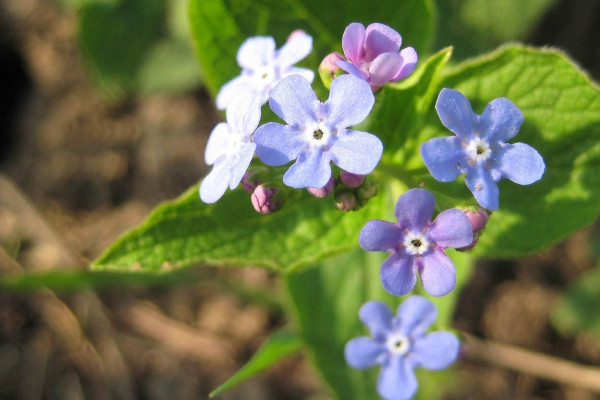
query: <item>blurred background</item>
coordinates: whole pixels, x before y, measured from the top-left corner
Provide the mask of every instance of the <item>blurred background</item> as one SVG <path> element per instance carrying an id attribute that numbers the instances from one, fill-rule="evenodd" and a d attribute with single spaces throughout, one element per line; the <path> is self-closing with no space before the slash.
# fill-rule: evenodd
<path id="1" fill-rule="evenodd" d="M 123 232 L 139 223 L 159 202 L 176 197 L 209 171 L 203 160 L 205 142 L 213 126 L 221 119 L 204 87 L 189 33 L 186 0 L 1 0 L 0 5 L 0 275 L 30 271 L 45 272 L 44 279 L 4 280 L 0 283 L 0 399 L 149 399 L 203 399 L 249 359 L 268 335 L 285 324 L 279 280 L 265 269 L 221 270 L 200 267 L 142 282 L 122 275 L 104 274 L 102 279 L 93 281 L 81 270 Z M 600 248 L 600 229 L 594 225 L 536 256 L 512 261 L 491 260 L 481 261 L 456 310 L 454 327 L 479 336 L 591 365 L 600 365 L 600 270 L 596 266 Z M 508 39 L 537 45 L 561 47 L 597 81 L 600 76 L 600 1 L 594 0 L 437 0 L 438 26 L 433 49 L 455 45 L 454 62 L 492 49 Z M 590 392 L 479 363 L 463 361 L 457 367 L 460 383 L 449 389 L 445 399 L 546 399 L 591 400 L 600 398 Z M 222 395 L 222 399 L 275 400 L 328 399 L 327 391 L 303 354 L 297 354 L 259 376 Z M 567 311 L 575 307 L 582 311 L 575 317 Z"/>

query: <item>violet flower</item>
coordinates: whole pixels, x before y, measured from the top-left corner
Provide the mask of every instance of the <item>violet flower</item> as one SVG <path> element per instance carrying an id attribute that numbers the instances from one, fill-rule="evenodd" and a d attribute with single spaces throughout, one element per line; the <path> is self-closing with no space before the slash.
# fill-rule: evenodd
<path id="1" fill-rule="evenodd" d="M 459 248 L 469 245 L 473 239 L 472 226 L 466 215 L 458 209 L 449 209 L 442 212 L 431 222 L 435 206 L 434 196 L 425 189 L 411 189 L 398 198 L 395 209 L 397 224 L 381 220 L 370 220 L 361 230 L 359 237 L 359 246 L 368 251 L 385 251 L 393 253 L 382 264 L 380 275 L 384 288 L 395 295 L 404 295 L 410 292 L 416 284 L 416 276 L 418 271 L 424 288 L 431 296 L 442 296 L 450 292 L 456 285 L 456 274 L 454 265 L 444 251 L 447 248 Z"/>

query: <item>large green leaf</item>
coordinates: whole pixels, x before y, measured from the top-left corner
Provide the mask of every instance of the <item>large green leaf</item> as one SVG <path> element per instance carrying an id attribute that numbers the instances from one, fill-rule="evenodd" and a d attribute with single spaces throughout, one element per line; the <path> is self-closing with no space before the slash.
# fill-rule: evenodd
<path id="1" fill-rule="evenodd" d="M 377 368 L 361 371 L 350 368 L 345 361 L 343 353 L 345 344 L 353 337 L 370 335 L 358 318 L 359 308 L 366 302 L 372 300 L 384 301 L 394 310 L 406 297 L 393 296 L 384 290 L 379 279 L 379 267 L 388 254 L 382 253 L 369 253 L 360 249 L 331 259 L 318 266 L 286 275 L 286 286 L 288 290 L 298 326 L 304 340 L 311 350 L 312 359 L 326 382 L 340 399 L 347 400 L 379 399 L 375 388 Z M 457 268 L 458 287 L 446 296 L 434 300 L 439 309 L 439 316 L 433 329 L 448 329 L 451 321 L 455 303 L 462 286 L 467 281 L 471 271 L 470 259 L 467 254 L 448 251 Z M 435 399 L 445 387 L 439 382 L 447 377 L 439 372 L 420 371 L 419 375 L 421 399 Z"/>
<path id="2" fill-rule="evenodd" d="M 594 172 L 600 164 L 600 89 L 564 55 L 556 50 L 532 48 L 514 45 L 502 48 L 492 54 L 466 62 L 449 71 L 441 80 L 440 87 L 456 88 L 469 98 L 475 112 L 481 113 L 488 102 L 497 97 L 507 97 L 523 110 L 525 121 L 520 132 L 511 142 L 524 142 L 536 148 L 546 160 L 546 173 L 540 181 L 528 186 L 520 186 L 507 180 L 500 181 L 500 209 L 493 213 L 487 228 L 475 250 L 479 254 L 489 256 L 516 256 L 539 250 L 564 238 L 577 229 L 594 221 L 600 209 L 600 176 Z M 421 171 L 410 177 L 436 194 L 437 199 L 456 204 L 473 202 L 472 196 L 462 181 L 447 183 L 435 182 L 425 169 L 417 147 L 407 146 L 404 169 Z M 441 124 L 432 106 L 428 113 L 425 126 L 420 130 L 417 143 L 422 143 L 430 138 L 452 135 Z"/>
<path id="3" fill-rule="evenodd" d="M 248 379 L 260 373 L 283 359 L 296 353 L 302 348 L 302 340 L 295 334 L 284 329 L 276 332 L 270 337 L 265 342 L 244 366 L 224 383 L 210 393 L 211 398 L 222 394 Z"/>
<path id="4" fill-rule="evenodd" d="M 434 13 L 432 0 L 382 0 L 375 2 L 367 2 L 360 0 L 351 0 L 344 2 L 343 7 L 336 0 L 190 0 L 190 18 L 198 55 L 207 84 L 213 94 L 217 92 L 221 85 L 239 74 L 240 70 L 235 58 L 239 46 L 248 37 L 258 35 L 266 35 L 275 37 L 278 46 L 282 46 L 288 36 L 294 29 L 304 29 L 314 37 L 314 54 L 305 64 L 315 70 L 323 57 L 330 51 L 341 51 L 341 40 L 344 29 L 350 22 L 360 22 L 367 24 L 377 21 L 390 25 L 402 34 L 405 46 L 413 46 L 420 52 L 427 51 L 432 33 Z"/>
<path id="5" fill-rule="evenodd" d="M 169 271 L 181 267 L 201 264 L 217 266 L 261 266 L 277 270 L 294 269 L 320 260 L 330 255 L 346 251 L 357 246 L 359 230 L 367 220 L 378 217 L 384 208 L 384 196 L 380 195 L 371 199 L 366 207 L 359 211 L 346 213 L 336 209 L 331 198 L 319 199 L 311 196 L 305 191 L 296 191 L 295 199 L 288 201 L 280 211 L 270 215 L 256 214 L 250 203 L 249 195 L 240 189 L 228 193 L 214 205 L 206 205 L 200 201 L 197 187 L 193 187 L 178 199 L 164 204 L 156 209 L 143 224 L 117 240 L 91 267 L 98 269 L 141 270 Z"/>

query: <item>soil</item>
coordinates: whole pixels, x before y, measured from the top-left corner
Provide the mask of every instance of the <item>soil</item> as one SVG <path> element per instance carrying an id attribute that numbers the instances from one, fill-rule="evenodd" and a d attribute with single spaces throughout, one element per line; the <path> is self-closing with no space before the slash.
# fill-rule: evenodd
<path id="1" fill-rule="evenodd" d="M 16 255 L 17 265 L 0 256 L 0 270 L 44 270 L 58 265 L 72 269 L 95 257 L 121 233 L 139 223 L 157 203 L 178 196 L 208 171 L 202 156 L 209 131 L 221 119 L 203 90 L 176 95 L 133 98 L 110 104 L 94 90 L 82 61 L 76 39 L 77 24 L 75 16 L 61 9 L 54 0 L 4 0 L 0 5 L 0 64 L 3 74 L 0 96 L 0 184 L 0 243 L 7 254 Z M 244 300 L 234 288 L 240 285 L 278 290 L 279 280 L 262 269 L 222 270 L 196 268 L 192 282 L 153 288 L 102 289 L 56 294 L 46 290 L 22 294 L 0 293 L 0 399 L 203 399 L 247 360 L 272 331 L 286 323 L 278 309 Z M 584 335 L 563 338 L 551 327 L 548 316 L 559 294 L 584 272 L 594 266 L 596 257 L 589 244 L 596 230 L 588 228 L 537 256 L 511 261 L 481 261 L 456 310 L 455 327 L 478 336 L 591 365 L 600 365 L 600 345 Z M 446 399 L 522 399 L 589 400 L 600 398 L 586 391 L 480 363 L 462 361 L 459 370 L 461 384 Z M 600 1 L 560 1 L 530 37 L 532 44 L 561 46 L 596 78 L 600 77 L 600 49 L 588 44 L 599 37 Z M 298 355 L 224 395 L 221 399 L 275 400 L 318 399 L 325 388 L 302 355 Z"/>

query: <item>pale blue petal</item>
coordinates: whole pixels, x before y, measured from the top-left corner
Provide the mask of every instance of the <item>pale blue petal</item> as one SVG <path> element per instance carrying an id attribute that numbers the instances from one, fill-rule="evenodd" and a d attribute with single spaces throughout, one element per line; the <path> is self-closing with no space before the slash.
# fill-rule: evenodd
<path id="1" fill-rule="evenodd" d="M 254 134 L 253 138 L 253 142 L 257 144 L 256 152 L 258 156 L 265 164 L 273 166 L 283 165 L 297 158 L 299 154 L 306 144 L 302 132 L 299 132 L 288 126 L 272 122 L 269 122 L 259 127 Z"/>
<path id="2" fill-rule="evenodd" d="M 380 277 L 383 285 L 386 290 L 395 295 L 404 295 L 410 292 L 416 284 L 416 272 L 413 263 L 413 257 L 406 255 L 403 250 L 395 252 L 386 259 L 382 265 L 380 271 Z"/>
<path id="3" fill-rule="evenodd" d="M 230 168 L 231 177 L 229 181 L 229 188 L 234 189 L 238 186 L 247 170 L 251 162 L 255 152 L 256 144 L 251 142 L 248 142 L 241 144 L 239 150 L 234 162 Z"/>
<path id="4" fill-rule="evenodd" d="M 365 29 L 365 61 L 372 61 L 380 55 L 384 53 L 397 53 L 400 48 L 402 43 L 402 39 L 400 34 L 388 26 L 380 23 L 372 23 Z"/>
<path id="5" fill-rule="evenodd" d="M 302 152 L 295 163 L 290 167 L 283 177 L 283 182 L 287 185 L 296 188 L 300 188 L 313 187 L 320 188 L 326 185 L 331 176 L 331 172 L 330 159 L 327 152 L 324 152 L 320 146 L 315 146 L 308 151 Z"/>
<path id="6" fill-rule="evenodd" d="M 386 221 L 376 219 L 369 221 L 364 225 L 359 234 L 359 244 L 364 250 L 371 251 L 392 251 L 398 247 L 402 240 L 403 236 L 403 229 L 396 224 Z"/>
<path id="7" fill-rule="evenodd" d="M 300 126 L 304 126 L 310 123 L 316 123 L 315 111 L 320 103 L 311 87 L 310 83 L 303 77 L 299 75 L 291 75 L 281 81 L 273 88 L 269 102 L 271 109 L 282 119 L 290 125 L 298 124 Z"/>
<path id="8" fill-rule="evenodd" d="M 398 81 L 403 79 L 409 76 L 413 72 L 416 67 L 418 60 L 418 56 L 415 49 L 411 47 L 408 47 L 402 50 L 398 53 L 403 57 L 403 65 L 396 75 L 390 81 Z"/>
<path id="9" fill-rule="evenodd" d="M 230 103 L 227 108 L 226 113 L 227 121 L 231 128 L 233 133 L 239 137 L 249 137 L 257 127 L 260 121 L 261 113 L 261 106 L 260 99 L 247 93 L 239 93 Z"/>
<path id="10" fill-rule="evenodd" d="M 429 140 L 421 145 L 420 152 L 426 166 L 433 177 L 438 181 L 447 182 L 455 180 L 461 172 L 461 163 L 465 157 L 462 142 L 459 137 L 453 136 L 452 137 L 434 138 Z"/>
<path id="11" fill-rule="evenodd" d="M 380 139 L 370 133 L 350 130 L 345 130 L 337 134 L 337 139 L 330 148 L 332 161 L 345 171 L 356 174 L 365 175 L 373 171 L 380 159 L 383 151 L 383 145 Z"/>
<path id="12" fill-rule="evenodd" d="M 472 226 L 467 216 L 461 211 L 457 209 L 448 209 L 439 214 L 430 226 L 427 233 L 429 237 L 439 246 L 443 248 L 458 248 L 467 246 L 473 242 L 473 231 Z"/>
<path id="13" fill-rule="evenodd" d="M 276 64 L 283 69 L 293 65 L 303 59 L 311 53 L 313 40 L 312 37 L 304 32 L 297 31 L 293 33 L 286 43 L 278 50 L 276 58 Z"/>
<path id="14" fill-rule="evenodd" d="M 456 275 L 455 266 L 447 255 L 442 251 L 437 249 L 426 254 L 421 257 L 421 265 L 419 269 L 421 281 L 424 288 L 431 296 L 438 297 L 448 294 L 456 285 Z"/>
<path id="15" fill-rule="evenodd" d="M 416 295 L 413 295 L 403 301 L 397 310 L 395 322 L 393 326 L 406 336 L 415 337 L 420 335 L 427 330 L 437 317 L 437 310 L 433 302 L 424 297 Z"/>
<path id="16" fill-rule="evenodd" d="M 373 106 L 374 102 L 374 96 L 368 83 L 352 75 L 342 75 L 333 80 L 331 84 L 329 98 L 325 104 L 325 109 L 328 110 L 328 120 L 340 129 L 355 125 L 361 122 L 367 117 Z"/>
<path id="17" fill-rule="evenodd" d="M 506 142 L 517 134 L 523 121 L 523 115 L 520 109 L 516 106 L 507 98 L 496 98 L 487 105 L 479 120 L 479 125 L 478 129 L 483 138 L 493 141 Z"/>
<path id="18" fill-rule="evenodd" d="M 252 37 L 243 42 L 238 51 L 237 56 L 237 63 L 243 68 L 247 68 L 253 70 L 257 69 L 272 62 L 275 55 L 275 42 L 272 37 L 260 36 Z"/>
<path id="19" fill-rule="evenodd" d="M 426 226 L 431 220 L 435 206 L 435 200 L 434 195 L 424 189 L 411 189 L 399 197 L 395 207 L 395 215 L 400 226 L 412 230 L 420 230 Z"/>
<path id="20" fill-rule="evenodd" d="M 350 63 L 346 61 L 340 60 L 339 59 L 336 63 L 337 66 L 348 73 L 360 79 L 365 80 L 366 78 L 357 67 Z"/>
<path id="21" fill-rule="evenodd" d="M 360 337 L 350 340 L 346 345 L 344 351 L 346 361 L 352 368 L 362 369 L 370 367 L 377 364 L 380 360 L 381 356 L 386 353 L 386 349 L 385 345 L 369 337 Z"/>
<path id="22" fill-rule="evenodd" d="M 377 386 L 378 393 L 386 400 L 408 400 L 416 393 L 418 385 L 413 369 L 412 363 L 408 358 L 399 356 L 389 357 L 388 362 L 382 367 L 378 377 Z"/>
<path id="23" fill-rule="evenodd" d="M 465 178 L 465 181 L 467 185 L 480 205 L 489 210 L 497 210 L 499 206 L 499 191 L 497 183 L 493 179 L 490 171 L 486 168 L 480 165 L 476 165 L 469 169 Z"/>
<path id="24" fill-rule="evenodd" d="M 413 356 L 416 364 L 430 370 L 438 370 L 446 368 L 450 365 L 455 362 L 458 357 L 460 349 L 460 341 L 454 334 L 444 331 L 436 331 L 427 334 L 415 340 L 413 344 Z"/>
<path id="25" fill-rule="evenodd" d="M 219 158 L 208 175 L 205 177 L 200 186 L 199 192 L 201 200 L 206 203 L 214 203 L 222 197 L 226 190 L 231 176 L 229 168 L 225 158 Z"/>
<path id="26" fill-rule="evenodd" d="M 473 137 L 475 127 L 477 123 L 478 117 L 472 110 L 471 106 L 468 99 L 463 94 L 456 90 L 444 88 L 440 93 L 437 100 L 435 108 L 443 125 L 458 136 L 467 141 Z"/>
<path id="27" fill-rule="evenodd" d="M 364 54 L 363 47 L 365 39 L 365 27 L 359 23 L 351 23 L 346 28 L 343 34 L 342 41 L 342 48 L 347 59 L 354 63 L 362 61 Z"/>
<path id="28" fill-rule="evenodd" d="M 372 62 L 369 68 L 369 77 L 368 81 L 373 89 L 374 90 L 383 86 L 399 73 L 404 64 L 404 59 L 399 53 L 383 53 L 376 57 Z"/>
<path id="29" fill-rule="evenodd" d="M 543 176 L 545 169 L 545 163 L 541 156 L 535 149 L 524 143 L 506 144 L 499 158 L 498 167 L 503 176 L 518 184 L 523 185 L 531 184 L 539 180 Z"/>
<path id="30" fill-rule="evenodd" d="M 299 75 L 306 79 L 307 81 L 312 83 L 314 79 L 315 73 L 311 70 L 306 68 L 292 67 L 288 67 L 284 72 L 284 76 L 283 74 L 282 79 L 288 76 L 293 75 Z"/>
<path id="31" fill-rule="evenodd" d="M 228 146 L 230 133 L 228 124 L 221 122 L 216 125 L 213 129 L 208 139 L 205 151 L 205 160 L 206 164 L 210 165 L 214 164 L 217 159 L 222 156 L 227 154 L 229 151 Z"/>
<path id="32" fill-rule="evenodd" d="M 359 312 L 359 318 L 369 329 L 373 337 L 383 341 L 385 338 L 392 329 L 392 323 L 393 315 L 388 306 L 384 303 L 380 301 L 369 301 L 362 306 Z"/>
<path id="33" fill-rule="evenodd" d="M 222 86 L 216 98 L 216 105 L 218 109 L 225 110 L 231 101 L 239 95 L 250 95 L 254 93 L 254 86 L 251 77 L 244 75 L 240 75 Z"/>

